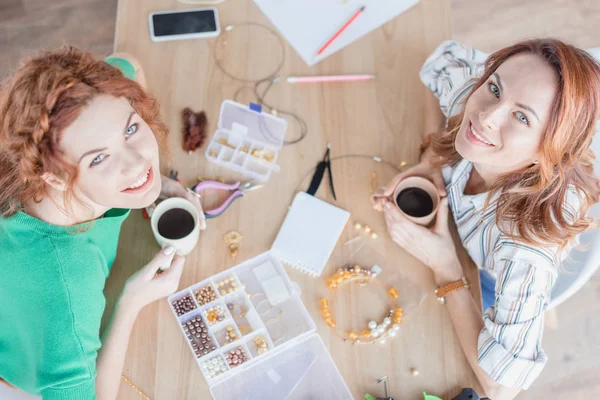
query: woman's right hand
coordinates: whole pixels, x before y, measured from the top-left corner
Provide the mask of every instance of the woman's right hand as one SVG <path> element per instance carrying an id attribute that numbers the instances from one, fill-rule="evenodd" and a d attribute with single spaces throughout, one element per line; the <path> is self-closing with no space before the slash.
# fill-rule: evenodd
<path id="1" fill-rule="evenodd" d="M 387 185 L 376 190 L 371 197 L 372 204 L 374 209 L 381 212 L 384 210 L 384 200 L 392 197 L 395 189 L 401 180 L 411 176 L 419 176 L 427 179 L 434 183 L 438 190 L 441 198 L 446 196 L 445 187 L 440 168 L 432 164 L 429 158 L 424 157 L 420 163 L 395 176 Z"/>
<path id="2" fill-rule="evenodd" d="M 183 256 L 175 255 L 175 249 L 169 246 L 158 253 L 150 262 L 137 272 L 127 279 L 125 286 L 121 295 L 121 299 L 124 303 L 134 307 L 138 311 L 147 305 L 157 300 L 170 295 L 178 289 L 180 280 L 183 270 L 185 259 Z M 157 273 L 160 269 L 165 271 L 157 275 Z"/>

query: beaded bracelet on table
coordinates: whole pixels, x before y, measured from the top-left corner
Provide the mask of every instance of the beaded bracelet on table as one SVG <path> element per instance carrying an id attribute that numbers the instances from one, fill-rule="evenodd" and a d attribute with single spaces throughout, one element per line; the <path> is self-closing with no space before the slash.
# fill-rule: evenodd
<path id="1" fill-rule="evenodd" d="M 329 301 L 326 297 L 320 300 L 321 314 L 326 324 L 347 342 L 355 344 L 385 343 L 387 339 L 396 336 L 402 322 L 404 314 L 403 308 L 395 304 L 399 297 L 399 291 L 392 287 L 387 290 L 388 297 L 391 301 L 391 307 L 386 317 L 379 323 L 373 320 L 369 322 L 368 329 L 364 329 L 360 331 L 349 331 L 347 332 L 336 329 L 336 323 L 329 305 Z M 381 270 L 378 266 L 368 269 L 357 265 L 338 269 L 327 281 L 328 288 L 333 291 L 342 285 L 351 282 L 362 286 L 373 283 L 381 283 L 376 278 Z"/>

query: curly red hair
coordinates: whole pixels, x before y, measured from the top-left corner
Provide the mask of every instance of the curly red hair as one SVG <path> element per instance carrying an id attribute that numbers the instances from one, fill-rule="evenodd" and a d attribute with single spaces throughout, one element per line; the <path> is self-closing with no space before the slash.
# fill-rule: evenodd
<path id="1" fill-rule="evenodd" d="M 166 137 L 169 131 L 160 116 L 158 101 L 137 83 L 127 78 L 116 68 L 102 61 L 97 60 L 90 54 L 69 45 L 53 51 L 43 51 L 33 57 L 23 60 L 20 67 L 0 87 L 0 216 L 7 217 L 17 212 L 25 202 L 31 200 L 39 201 L 46 194 L 47 186 L 41 175 L 47 171 L 64 179 L 68 182 L 67 200 L 73 196 L 73 188 L 78 176 L 78 168 L 65 160 L 59 145 L 62 131 L 76 119 L 92 98 L 100 94 L 127 98 L 133 108 L 146 122 L 154 133 L 161 149 L 166 149 Z"/>
<path id="2" fill-rule="evenodd" d="M 522 53 L 536 54 L 546 61 L 555 71 L 559 81 L 557 94 L 553 102 L 549 118 L 543 129 L 539 163 L 498 177 L 491 186 L 489 200 L 494 193 L 500 193 L 497 205 L 496 221 L 501 230 L 507 225 L 510 230 L 502 232 L 511 238 L 530 244 L 554 244 L 563 248 L 579 234 L 588 228 L 594 220 L 586 216 L 589 208 L 599 200 L 600 182 L 594 173 L 593 164 L 595 157 L 590 147 L 600 113 L 600 65 L 587 53 L 573 46 L 556 39 L 536 39 L 521 42 L 495 52 L 486 60 L 484 72 L 472 89 L 469 96 L 488 80 L 500 65 L 512 56 Z M 451 164 L 461 158 L 453 145 L 465 112 L 448 119 L 448 129 L 428 136 L 423 146 L 431 146 L 434 152 L 441 157 L 441 164 Z M 570 186 L 574 187 L 580 197 L 581 205 L 578 215 L 568 219 L 563 212 L 566 194 Z"/>

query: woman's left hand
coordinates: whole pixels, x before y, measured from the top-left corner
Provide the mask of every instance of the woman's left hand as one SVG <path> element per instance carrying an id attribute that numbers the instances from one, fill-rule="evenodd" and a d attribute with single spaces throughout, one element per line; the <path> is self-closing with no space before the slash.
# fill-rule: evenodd
<path id="1" fill-rule="evenodd" d="M 181 197 L 186 199 L 193 203 L 199 211 L 200 219 L 199 225 L 201 230 L 204 230 L 206 227 L 206 223 L 205 216 L 199 197 L 188 191 L 183 185 L 176 181 L 170 178 L 161 175 L 162 186 L 161 191 L 160 197 L 164 198 L 175 197 Z"/>
<path id="2" fill-rule="evenodd" d="M 435 227 L 429 229 L 414 223 L 405 217 L 395 205 L 389 200 L 384 200 L 383 211 L 388 230 L 392 240 L 433 270 L 437 284 L 443 284 L 458 280 L 463 276 L 463 271 L 457 256 L 454 243 L 448 225 L 448 208 L 447 197 L 440 200 Z"/>

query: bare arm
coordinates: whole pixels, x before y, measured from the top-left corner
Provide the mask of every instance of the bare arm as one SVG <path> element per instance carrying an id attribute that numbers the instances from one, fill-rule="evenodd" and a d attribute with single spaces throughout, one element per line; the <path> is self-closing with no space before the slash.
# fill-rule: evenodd
<path id="1" fill-rule="evenodd" d="M 177 290 L 183 269 L 185 258 L 174 254 L 175 248 L 169 247 L 159 252 L 151 262 L 128 279 L 115 307 L 114 314 L 108 325 L 102 338 L 102 347 L 99 353 L 97 361 L 96 393 L 98 400 L 116 400 L 131 332 L 139 311 L 146 305 L 171 294 Z M 161 274 L 157 275 L 159 269 L 165 270 Z"/>
<path id="2" fill-rule="evenodd" d="M 478 306 L 468 290 L 459 290 L 449 294 L 446 298 L 446 304 L 453 326 L 465 355 L 487 397 L 493 400 L 509 400 L 514 399 L 521 390 L 503 386 L 494 381 L 479 365 L 478 360 L 478 342 L 479 334 L 484 327 L 481 313 Z M 444 277 L 436 275 L 435 279 L 438 286 L 441 286 L 455 280 L 460 280 L 463 275 L 462 266 L 457 262 L 451 274 Z"/>
<path id="3" fill-rule="evenodd" d="M 134 306 L 128 304 L 121 297 L 117 302 L 113 316 L 102 337 L 102 347 L 99 353 L 97 364 L 96 393 L 99 400 L 111 400 L 116 399 L 119 388 L 121 376 L 130 336 L 135 321 L 139 312 Z"/>

